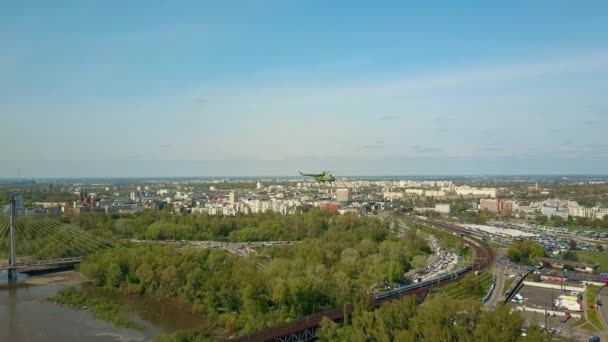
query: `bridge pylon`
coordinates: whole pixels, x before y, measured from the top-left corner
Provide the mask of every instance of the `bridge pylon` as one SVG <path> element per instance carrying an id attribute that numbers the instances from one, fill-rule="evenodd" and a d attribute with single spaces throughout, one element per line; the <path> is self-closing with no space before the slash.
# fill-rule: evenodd
<path id="1" fill-rule="evenodd" d="M 10 238 L 9 247 L 9 261 L 8 278 L 9 280 L 16 279 L 17 275 L 16 276 L 16 271 L 14 267 L 16 262 L 15 237 L 15 229 L 16 207 L 16 201 L 14 197 L 11 197 L 9 207 L 9 240 Z"/>

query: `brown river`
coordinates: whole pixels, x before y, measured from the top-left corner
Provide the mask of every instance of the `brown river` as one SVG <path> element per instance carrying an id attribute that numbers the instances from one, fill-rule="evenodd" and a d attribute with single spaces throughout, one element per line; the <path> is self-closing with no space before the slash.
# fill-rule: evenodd
<path id="1" fill-rule="evenodd" d="M 54 295 L 61 289 L 67 286 L 79 284 L 84 280 L 78 273 L 71 271 L 32 277 L 20 274 L 17 283 L 8 283 L 6 273 L 0 274 L 0 341 L 20 342 L 24 341 L 124 341 L 150 341 L 160 333 L 185 329 L 204 328 L 206 322 L 202 316 L 190 313 L 171 303 L 158 301 L 150 298 L 135 296 L 120 296 L 119 300 L 130 306 L 133 310 L 125 316 L 142 326 L 143 330 L 119 328 L 108 322 L 95 318 L 88 311 L 75 309 L 45 301 L 45 299 Z M 105 295 L 101 291 L 98 295 Z"/>

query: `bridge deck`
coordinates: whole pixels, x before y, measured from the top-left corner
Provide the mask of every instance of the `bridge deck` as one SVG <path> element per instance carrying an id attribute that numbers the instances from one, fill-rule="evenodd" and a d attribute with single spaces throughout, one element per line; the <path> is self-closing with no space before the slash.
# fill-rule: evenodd
<path id="1" fill-rule="evenodd" d="M 81 257 L 71 257 L 69 258 L 61 258 L 55 259 L 41 260 L 22 262 L 15 263 L 14 265 L 4 264 L 0 264 L 0 271 L 8 270 L 13 269 L 23 269 L 36 267 L 47 266 L 61 265 L 81 263 L 82 259 Z"/>

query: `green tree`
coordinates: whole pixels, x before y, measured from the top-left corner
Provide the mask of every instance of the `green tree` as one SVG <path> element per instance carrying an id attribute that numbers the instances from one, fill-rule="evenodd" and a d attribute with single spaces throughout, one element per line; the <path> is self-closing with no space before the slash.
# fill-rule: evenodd
<path id="1" fill-rule="evenodd" d="M 475 341 L 487 342 L 500 341 L 517 341 L 522 331 L 520 331 L 523 321 L 520 315 L 516 312 L 512 313 L 509 307 L 502 305 L 493 310 L 484 312 L 475 328 L 474 333 Z"/>

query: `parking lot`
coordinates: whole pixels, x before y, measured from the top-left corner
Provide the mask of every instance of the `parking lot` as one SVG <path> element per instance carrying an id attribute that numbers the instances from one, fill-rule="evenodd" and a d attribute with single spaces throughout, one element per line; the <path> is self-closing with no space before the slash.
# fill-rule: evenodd
<path id="1" fill-rule="evenodd" d="M 557 331 L 554 335 L 565 338 L 570 341 L 587 341 L 589 333 L 581 331 L 575 327 L 580 320 L 572 318 L 565 322 L 564 322 L 564 317 L 559 317 L 557 316 L 553 317 L 531 312 L 519 312 L 525 321 L 525 325 L 528 326 L 535 324 L 542 328 L 546 325 L 545 329 Z"/>
<path id="2" fill-rule="evenodd" d="M 550 289 L 531 286 L 525 286 L 520 290 L 519 294 L 525 298 L 525 305 L 531 307 L 541 309 L 547 308 L 548 310 L 552 310 L 555 299 L 561 295 L 569 295 L 571 291 L 562 291 L 558 289 Z M 566 311 L 564 310 L 554 310 L 557 311 Z"/>

